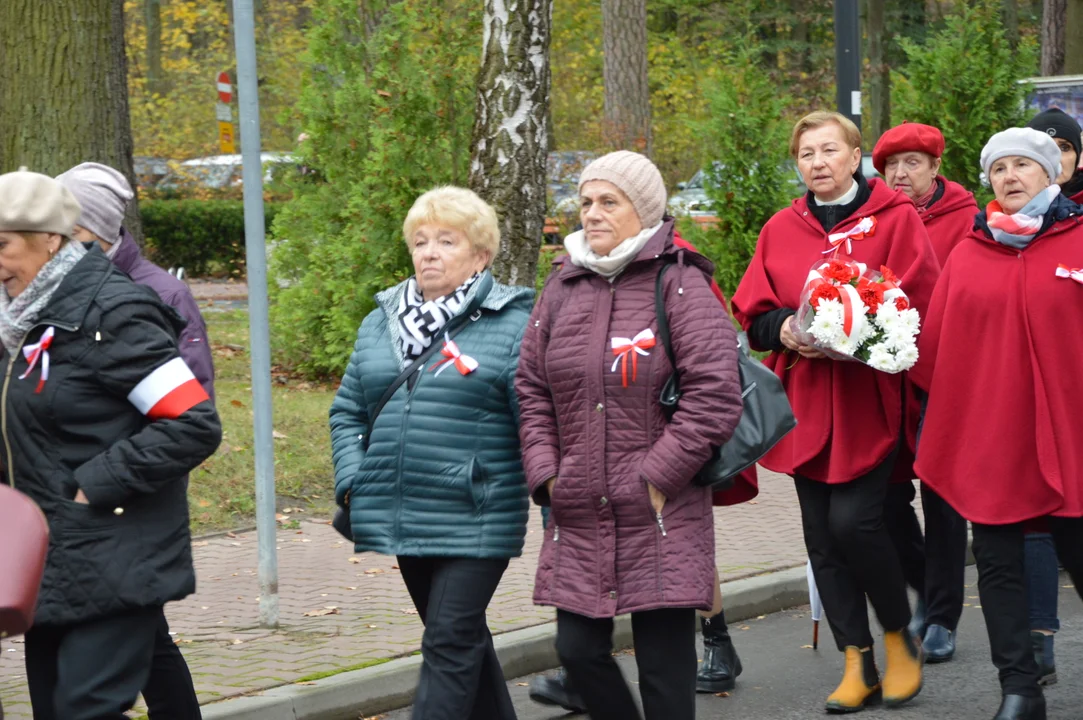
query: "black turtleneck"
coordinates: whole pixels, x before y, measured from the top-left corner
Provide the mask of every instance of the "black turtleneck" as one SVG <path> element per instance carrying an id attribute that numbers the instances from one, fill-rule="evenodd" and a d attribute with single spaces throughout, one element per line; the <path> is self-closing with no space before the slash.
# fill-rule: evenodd
<path id="1" fill-rule="evenodd" d="M 820 205 L 810 189 L 807 194 L 807 202 L 809 209 L 820 223 L 826 232 L 830 233 L 837 225 L 853 215 L 869 200 L 871 193 L 868 183 L 862 173 L 858 172 L 853 177 L 858 186 L 858 191 L 855 197 L 851 202 L 839 205 Z"/>
<path id="2" fill-rule="evenodd" d="M 1062 194 L 1069 198 L 1071 198 L 1083 191 L 1083 170 L 1078 169 L 1075 173 L 1062 187 Z"/>

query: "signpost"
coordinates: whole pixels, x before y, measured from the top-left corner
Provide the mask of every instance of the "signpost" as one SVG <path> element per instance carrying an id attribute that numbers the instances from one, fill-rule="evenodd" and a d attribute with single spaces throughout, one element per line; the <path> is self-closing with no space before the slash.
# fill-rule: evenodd
<path id="1" fill-rule="evenodd" d="M 837 107 L 839 113 L 845 115 L 861 129 L 861 90 L 860 73 L 862 58 L 858 0 L 835 0 L 834 9 L 836 56 Z"/>
<path id="2" fill-rule="evenodd" d="M 222 154 L 236 154 L 235 134 L 232 122 L 232 113 L 231 104 L 233 97 L 231 80 L 228 73 L 224 71 L 218 74 L 216 80 L 218 100 L 216 107 L 216 114 L 218 125 L 219 146 Z"/>

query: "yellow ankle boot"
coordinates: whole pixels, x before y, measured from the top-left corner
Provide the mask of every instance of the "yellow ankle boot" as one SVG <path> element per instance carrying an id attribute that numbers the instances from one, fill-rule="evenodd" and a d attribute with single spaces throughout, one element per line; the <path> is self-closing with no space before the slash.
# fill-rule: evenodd
<path id="1" fill-rule="evenodd" d="M 828 713 L 848 713 L 860 711 L 869 705 L 877 704 L 881 697 L 881 687 L 871 648 L 861 649 L 849 645 L 845 650 L 845 666 L 843 678 L 839 686 L 827 699 L 825 707 Z"/>
<path id="2" fill-rule="evenodd" d="M 886 669 L 883 678 L 883 699 L 887 706 L 898 706 L 917 696 L 922 689 L 923 677 L 923 661 L 921 645 L 906 627 L 899 631 L 885 633 L 884 639 L 886 658 Z"/>

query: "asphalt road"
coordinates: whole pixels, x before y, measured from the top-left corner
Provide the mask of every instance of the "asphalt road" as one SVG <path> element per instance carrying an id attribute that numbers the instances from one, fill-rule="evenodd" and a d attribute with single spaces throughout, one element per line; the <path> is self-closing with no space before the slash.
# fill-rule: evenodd
<path id="1" fill-rule="evenodd" d="M 824 716 L 821 705 L 841 677 L 842 655 L 834 649 L 826 623 L 822 623 L 820 650 L 811 650 L 811 624 L 806 607 L 730 626 L 744 669 L 736 689 L 729 697 L 699 696 L 696 719 L 799 720 Z M 913 702 L 899 709 L 874 708 L 858 715 L 864 720 L 889 719 L 990 720 L 999 705 L 999 687 L 989 657 L 987 637 L 977 596 L 975 570 L 968 568 L 967 596 L 955 660 L 946 664 L 927 666 L 924 690 Z M 1078 720 L 1083 717 L 1083 606 L 1066 576 L 1062 574 L 1060 604 L 1062 627 L 1056 639 L 1056 659 L 1060 682 L 1046 690 L 1049 720 Z M 532 703 L 526 695 L 530 678 L 519 678 L 508 683 L 520 720 L 546 720 L 582 717 Z M 623 654 L 618 659 L 627 679 L 634 683 L 636 676 L 634 656 Z M 407 708 L 380 717 L 390 720 L 406 720 L 412 716 Z M 877 647 L 878 665 L 883 670 L 883 647 Z"/>

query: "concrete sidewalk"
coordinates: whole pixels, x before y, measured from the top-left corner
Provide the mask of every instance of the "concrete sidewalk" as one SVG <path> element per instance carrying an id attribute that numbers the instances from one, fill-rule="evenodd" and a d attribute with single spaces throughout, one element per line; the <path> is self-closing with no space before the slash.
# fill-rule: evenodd
<path id="1" fill-rule="evenodd" d="M 368 554 L 357 555 L 325 522 L 301 521 L 299 529 L 278 531 L 282 628 L 273 632 L 258 628 L 258 584 L 256 576 L 256 540 L 254 532 L 230 534 L 196 541 L 194 548 L 199 586 L 197 594 L 167 608 L 169 619 L 193 673 L 201 702 L 209 703 L 295 683 L 314 690 L 334 684 L 319 678 L 379 664 L 417 651 L 423 629 L 399 575 L 394 558 Z M 761 470 L 761 495 L 756 501 L 736 507 L 716 509 L 716 543 L 720 570 L 727 581 L 803 566 L 806 560 L 796 497 L 791 480 Z M 535 607 L 531 601 L 534 573 L 542 534 L 537 511 L 533 511 L 523 557 L 512 561 L 490 606 L 488 616 L 494 634 L 508 633 L 552 622 L 552 609 Z M 26 691 L 21 640 L 5 641 L 0 658 L 0 692 L 6 717 L 12 720 L 32 717 Z M 523 653 L 523 647 L 535 647 L 540 652 L 551 646 L 551 626 L 498 639 L 498 645 Z M 416 660 L 406 659 L 380 673 L 386 686 L 393 667 L 411 667 L 405 676 L 400 671 L 396 678 L 409 678 Z M 223 711 L 239 703 L 207 708 L 207 717 L 240 717 Z M 750 599 L 770 591 L 770 581 L 756 580 Z M 803 570 L 785 576 L 790 588 L 800 586 Z M 520 663 L 518 673 L 530 672 L 538 668 Z M 250 717 L 278 717 L 264 712 Z M 357 677 L 356 671 L 338 682 Z"/>

